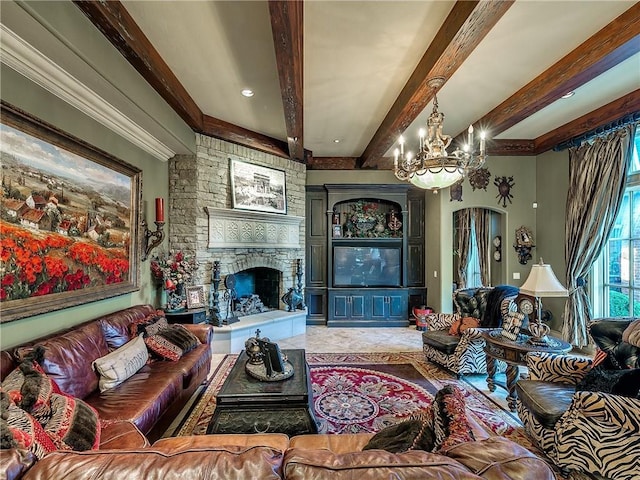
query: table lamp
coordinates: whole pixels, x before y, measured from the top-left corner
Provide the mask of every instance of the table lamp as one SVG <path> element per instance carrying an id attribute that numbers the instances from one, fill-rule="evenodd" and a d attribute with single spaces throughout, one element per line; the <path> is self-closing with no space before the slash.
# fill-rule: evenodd
<path id="1" fill-rule="evenodd" d="M 568 292 L 558 280 L 549 264 L 544 264 L 542 258 L 540 258 L 540 263 L 532 265 L 532 268 L 528 277 L 519 290 L 520 294 L 535 297 L 536 305 L 536 316 L 535 321 L 530 323 L 529 329 L 532 334 L 530 341 L 533 344 L 546 345 L 548 341 L 546 337 L 549 331 L 549 327 L 542 323 L 542 297 L 568 297 Z"/>

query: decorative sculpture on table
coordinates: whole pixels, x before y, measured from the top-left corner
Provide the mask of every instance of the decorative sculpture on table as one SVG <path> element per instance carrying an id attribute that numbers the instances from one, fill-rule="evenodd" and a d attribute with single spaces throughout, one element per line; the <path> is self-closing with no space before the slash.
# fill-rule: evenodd
<path id="1" fill-rule="evenodd" d="M 290 378 L 294 374 L 293 366 L 288 360 L 286 355 L 282 354 L 277 343 L 272 342 L 266 337 L 260 339 L 260 330 L 257 328 L 255 337 L 250 337 L 245 343 L 245 350 L 249 358 L 245 365 L 245 369 L 248 374 L 257 379 L 263 381 L 280 381 Z"/>

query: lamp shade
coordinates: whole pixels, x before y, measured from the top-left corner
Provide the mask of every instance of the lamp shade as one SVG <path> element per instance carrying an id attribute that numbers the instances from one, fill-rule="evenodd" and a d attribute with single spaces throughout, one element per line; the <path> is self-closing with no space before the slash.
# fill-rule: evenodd
<path id="1" fill-rule="evenodd" d="M 537 297 L 567 297 L 568 293 L 567 289 L 563 287 L 555 275 L 550 265 L 545 263 L 540 259 L 540 264 L 534 264 L 528 277 L 524 283 L 520 288 L 520 293 Z"/>

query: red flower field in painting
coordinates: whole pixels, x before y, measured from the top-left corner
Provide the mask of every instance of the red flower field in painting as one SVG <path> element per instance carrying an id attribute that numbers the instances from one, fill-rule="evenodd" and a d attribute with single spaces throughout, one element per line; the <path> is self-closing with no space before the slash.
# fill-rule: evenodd
<path id="1" fill-rule="evenodd" d="M 83 239 L 74 239 L 58 233 L 32 231 L 4 222 L 0 222 L 2 233 L 0 240 L 0 301 L 15 300 L 118 283 L 126 281 L 129 270 L 129 262 L 125 248 L 106 248 Z"/>

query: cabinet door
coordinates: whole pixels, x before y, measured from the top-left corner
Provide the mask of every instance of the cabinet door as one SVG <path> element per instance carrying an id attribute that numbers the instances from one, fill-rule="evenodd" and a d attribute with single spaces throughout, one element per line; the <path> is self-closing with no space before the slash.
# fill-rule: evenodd
<path id="1" fill-rule="evenodd" d="M 366 319 L 366 299 L 365 295 L 350 295 L 351 309 L 351 318 L 360 319 Z"/>
<path id="2" fill-rule="evenodd" d="M 408 319 L 408 313 L 407 296 L 405 292 L 405 294 L 396 294 L 388 296 L 388 312 L 389 318 L 400 319 Z"/>
<path id="3" fill-rule="evenodd" d="M 350 317 L 350 303 L 351 297 L 347 295 L 338 294 L 330 296 L 330 307 L 331 319 L 346 319 Z"/>
<path id="4" fill-rule="evenodd" d="M 381 294 L 372 294 L 371 297 L 372 310 L 371 314 L 371 318 L 379 320 L 388 318 L 388 309 L 387 302 L 388 296 Z"/>

